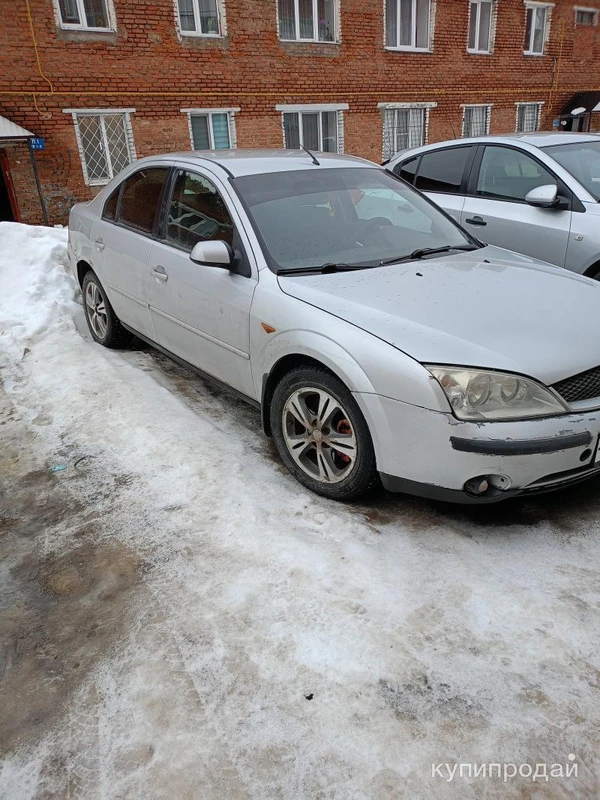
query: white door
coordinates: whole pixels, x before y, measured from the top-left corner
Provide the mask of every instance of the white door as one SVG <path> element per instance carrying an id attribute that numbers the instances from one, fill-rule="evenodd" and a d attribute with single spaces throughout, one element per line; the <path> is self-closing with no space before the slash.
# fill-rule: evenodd
<path id="1" fill-rule="evenodd" d="M 152 338 L 152 325 L 148 304 L 147 263 L 155 227 L 158 204 L 168 169 L 164 167 L 142 169 L 130 176 L 111 194 L 104 207 L 102 218 L 95 222 L 92 231 L 92 243 L 94 255 L 94 268 L 119 319 L 140 334 Z"/>
<path id="2" fill-rule="evenodd" d="M 251 301 L 256 285 L 256 271 L 250 267 L 234 218 L 223 198 L 223 189 L 218 190 L 213 179 L 198 171 L 180 170 L 175 175 L 171 195 L 167 200 L 167 216 L 162 241 L 153 242 L 147 266 L 149 304 L 154 330 L 155 341 L 171 353 L 247 395 L 254 395 L 249 354 L 249 326 Z M 189 255 L 196 242 L 207 240 L 223 240 L 233 247 L 236 257 L 236 271 L 200 265 L 191 261 Z"/>
<path id="3" fill-rule="evenodd" d="M 546 209 L 530 206 L 525 201 L 526 194 L 537 186 L 553 184 L 561 187 L 555 176 L 528 154 L 513 148 L 494 145 L 485 146 L 473 195 L 466 198 L 463 209 L 461 221 L 465 228 L 483 241 L 528 255 L 559 266 L 565 266 L 572 214 L 567 196 L 563 198 L 570 207 L 566 209 L 554 208 Z"/>

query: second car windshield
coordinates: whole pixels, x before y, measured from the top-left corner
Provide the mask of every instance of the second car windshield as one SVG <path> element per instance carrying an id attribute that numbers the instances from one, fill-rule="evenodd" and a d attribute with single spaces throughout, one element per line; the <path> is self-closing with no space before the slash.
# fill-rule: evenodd
<path id="1" fill-rule="evenodd" d="M 421 248 L 460 247 L 473 243 L 462 230 L 414 190 L 382 170 L 366 168 L 325 168 L 316 166 L 312 169 L 253 175 L 235 179 L 235 185 L 250 211 L 255 225 L 263 240 L 272 269 L 299 269 L 330 264 L 377 266 L 381 263 L 404 257 Z"/>
<path id="2" fill-rule="evenodd" d="M 543 149 L 578 181 L 596 200 L 600 202 L 600 142 L 577 142 L 570 144 L 548 146 Z"/>

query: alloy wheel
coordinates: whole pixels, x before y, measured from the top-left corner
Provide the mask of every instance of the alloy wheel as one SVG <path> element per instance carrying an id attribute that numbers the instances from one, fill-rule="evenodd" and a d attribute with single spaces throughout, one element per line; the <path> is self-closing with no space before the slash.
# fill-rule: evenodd
<path id="1" fill-rule="evenodd" d="M 284 406 L 282 414 L 282 429 L 284 441 L 291 456 L 301 469 L 312 478 L 324 483 L 337 483 L 345 479 L 352 471 L 355 465 L 357 454 L 357 441 L 349 415 L 338 400 L 334 396 L 322 389 L 314 388 L 302 388 L 290 395 Z"/>
<path id="2" fill-rule="evenodd" d="M 96 283 L 91 280 L 87 285 L 85 293 L 85 301 L 87 314 L 90 325 L 96 336 L 101 340 L 105 338 L 107 333 L 108 321 L 105 301 Z"/>

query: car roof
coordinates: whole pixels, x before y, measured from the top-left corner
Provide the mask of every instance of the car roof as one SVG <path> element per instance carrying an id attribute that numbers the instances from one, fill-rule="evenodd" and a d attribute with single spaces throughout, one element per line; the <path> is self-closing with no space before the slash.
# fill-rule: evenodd
<path id="1" fill-rule="evenodd" d="M 199 166 L 210 162 L 221 167 L 234 177 L 289 171 L 318 169 L 307 152 L 302 150 L 266 149 L 233 149 L 229 150 L 214 150 L 192 151 L 163 154 L 139 160 L 136 164 L 175 159 Z M 354 156 L 320 152 L 315 151 L 314 155 L 322 167 L 332 168 L 347 167 L 380 167 L 373 162 Z"/>
<path id="2" fill-rule="evenodd" d="M 531 147 L 541 148 L 560 145 L 589 142 L 600 142 L 600 134 L 573 133 L 559 131 L 555 132 L 550 131 L 546 132 L 516 133 L 509 133 L 501 135 L 491 135 L 476 137 L 468 137 L 442 141 L 404 150 L 391 157 L 390 162 L 404 159 L 407 155 L 419 153 L 454 145 L 495 143 L 504 144 L 514 144 L 518 142 L 525 144 Z"/>

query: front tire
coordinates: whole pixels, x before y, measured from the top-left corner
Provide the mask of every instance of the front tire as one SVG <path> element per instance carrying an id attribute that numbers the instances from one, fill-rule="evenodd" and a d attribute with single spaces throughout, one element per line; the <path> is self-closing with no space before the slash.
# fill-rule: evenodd
<path id="1" fill-rule="evenodd" d="M 124 347 L 131 342 L 132 336 L 121 324 L 114 311 L 99 280 L 93 271 L 89 270 L 84 277 L 82 288 L 85 316 L 91 335 L 97 343 L 112 349 Z"/>
<path id="2" fill-rule="evenodd" d="M 294 369 L 281 380 L 274 391 L 270 411 L 270 419 L 274 440 L 283 463 L 299 482 L 316 493 L 334 500 L 349 500 L 371 492 L 379 483 L 373 446 L 367 424 L 356 402 L 345 385 L 325 369 L 305 366 Z"/>

